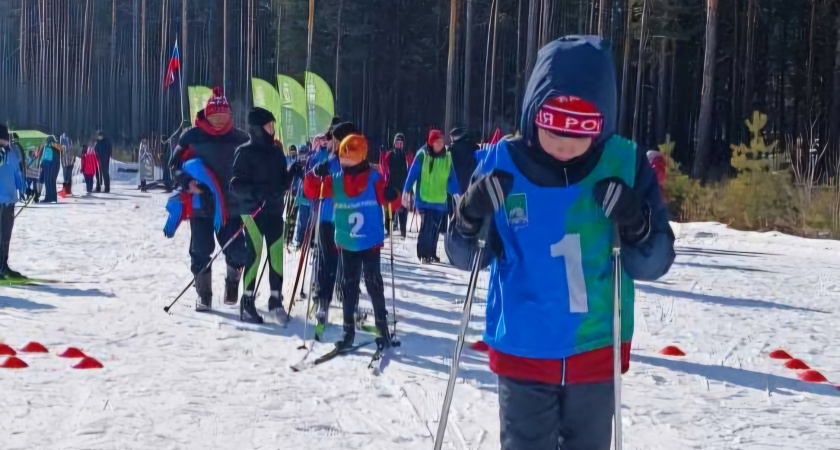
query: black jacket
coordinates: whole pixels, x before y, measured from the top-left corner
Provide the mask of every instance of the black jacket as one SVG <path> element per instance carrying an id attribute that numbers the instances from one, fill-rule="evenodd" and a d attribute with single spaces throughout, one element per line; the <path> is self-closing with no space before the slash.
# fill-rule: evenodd
<path id="1" fill-rule="evenodd" d="M 402 191 L 408 175 L 408 165 L 406 157 L 406 153 L 404 149 L 393 149 L 389 158 L 389 173 L 391 185 L 400 191 Z"/>
<path id="2" fill-rule="evenodd" d="M 475 157 L 475 153 L 480 147 L 467 135 L 457 140 L 454 140 L 449 149 L 451 156 L 452 162 L 461 192 L 466 192 L 471 178 L 477 166 Z"/>
<path id="3" fill-rule="evenodd" d="M 100 162 L 112 158 L 112 146 L 111 141 L 104 137 L 100 140 L 96 140 L 94 147 L 94 150 Z"/>
<path id="4" fill-rule="evenodd" d="M 222 187 L 228 214 L 237 215 L 248 212 L 240 209 L 237 197 L 231 193 L 230 182 L 232 175 L 232 169 L 237 148 L 248 141 L 248 135 L 243 131 L 236 129 L 222 135 L 213 135 L 197 126 L 185 132 L 180 139 L 171 163 L 176 172 L 177 177 L 182 187 L 186 188 L 191 179 L 180 171 L 180 167 L 188 156 L 187 153 L 192 153 L 202 161 L 208 169 L 212 170 Z M 209 214 L 212 218 L 212 212 L 205 211 L 199 212 L 193 211 L 198 216 Z M 207 202 L 202 204 L 212 204 L 212 198 Z"/>
<path id="5" fill-rule="evenodd" d="M 230 183 L 231 189 L 240 202 L 240 206 L 243 213 L 252 213 L 265 201 L 261 214 L 282 215 L 284 207 L 284 198 L 289 186 L 290 177 L 287 173 L 287 162 L 282 147 L 275 145 L 272 138 L 266 133 L 262 127 L 250 127 L 251 140 L 237 149 L 235 155 Z"/>

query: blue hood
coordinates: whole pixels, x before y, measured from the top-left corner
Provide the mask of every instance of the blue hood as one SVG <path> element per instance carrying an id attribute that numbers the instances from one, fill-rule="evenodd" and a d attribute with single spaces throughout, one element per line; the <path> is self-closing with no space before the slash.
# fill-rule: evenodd
<path id="1" fill-rule="evenodd" d="M 536 130 L 535 121 L 540 108 L 546 100 L 563 95 L 575 96 L 594 104 L 604 116 L 603 132 L 593 144 L 597 146 L 608 140 L 615 133 L 617 118 L 617 95 L 615 67 L 610 42 L 595 36 L 577 36 L 573 35 L 560 38 L 548 44 L 539 51 L 536 63 L 525 91 L 520 128 L 523 137 L 531 146 L 536 138 Z"/>

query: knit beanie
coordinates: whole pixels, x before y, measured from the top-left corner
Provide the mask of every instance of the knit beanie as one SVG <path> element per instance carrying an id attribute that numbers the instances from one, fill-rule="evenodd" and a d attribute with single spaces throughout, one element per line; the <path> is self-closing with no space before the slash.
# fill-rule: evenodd
<path id="1" fill-rule="evenodd" d="M 428 132 L 426 144 L 430 147 L 432 147 L 434 143 L 435 142 L 440 139 L 443 139 L 444 136 L 442 131 L 435 129 L 433 129 Z"/>
<path id="2" fill-rule="evenodd" d="M 334 139 L 338 142 L 342 142 L 344 138 L 345 138 L 354 133 L 358 133 L 358 131 L 352 123 L 348 122 L 344 122 L 336 125 L 332 127 L 331 132 Z"/>
<path id="3" fill-rule="evenodd" d="M 271 122 L 275 122 L 276 120 L 272 113 L 265 109 L 258 107 L 254 107 L 248 114 L 247 120 L 249 125 L 258 127 L 262 127 Z"/>
<path id="4" fill-rule="evenodd" d="M 206 118 L 212 122 L 215 115 L 220 114 L 230 115 L 231 111 L 228 103 L 220 87 L 215 87 L 213 90 L 213 96 L 208 101 L 204 109 Z"/>
<path id="5" fill-rule="evenodd" d="M 3 125 L 0 125 L 0 140 L 10 140 L 9 132 L 7 127 Z"/>
<path id="6" fill-rule="evenodd" d="M 396 142 L 401 142 L 405 143 L 405 138 L 403 134 L 401 133 L 397 133 L 394 138 L 394 144 L 398 143 Z"/>
<path id="7" fill-rule="evenodd" d="M 368 151 L 368 144 L 365 138 L 358 134 L 352 134 L 342 139 L 338 154 L 339 159 L 342 166 L 349 167 L 354 166 L 366 160 Z"/>
<path id="8" fill-rule="evenodd" d="M 547 100 L 542 106 L 537 114 L 535 122 L 537 127 L 551 131 L 558 134 L 576 137 L 597 137 L 601 133 L 604 120 L 603 116 L 596 106 L 580 98 L 572 96 L 561 96 Z"/>

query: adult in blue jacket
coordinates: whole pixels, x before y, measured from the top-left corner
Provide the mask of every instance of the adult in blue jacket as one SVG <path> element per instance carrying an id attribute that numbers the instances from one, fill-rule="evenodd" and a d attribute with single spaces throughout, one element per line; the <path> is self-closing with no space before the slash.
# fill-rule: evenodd
<path id="1" fill-rule="evenodd" d="M 501 449 L 557 450 L 559 440 L 565 450 L 609 450 L 614 409 L 613 358 L 613 287 L 611 248 L 616 238 L 620 242 L 623 273 L 621 280 L 621 348 L 622 372 L 629 368 L 630 341 L 633 333 L 633 280 L 653 280 L 667 273 L 674 259 L 674 237 L 654 174 L 642 149 L 615 134 L 617 97 L 614 63 L 609 43 L 594 36 L 567 36 L 550 43 L 540 51 L 525 94 L 521 122 L 521 138 L 501 141 L 483 153 L 468 189 L 457 208 L 456 223 L 447 237 L 447 251 L 455 265 L 467 270 L 484 220 L 490 220 L 488 245 L 491 270 L 484 339 L 490 347 L 490 367 L 499 377 Z"/>
<path id="2" fill-rule="evenodd" d="M 12 232 L 14 224 L 14 206 L 16 202 L 25 200 L 25 187 L 24 176 L 21 170 L 22 155 L 10 146 L 10 138 L 8 130 L 5 126 L 0 125 L 0 280 L 12 278 L 23 278 L 21 274 L 11 269 L 8 264 L 9 252 Z"/>

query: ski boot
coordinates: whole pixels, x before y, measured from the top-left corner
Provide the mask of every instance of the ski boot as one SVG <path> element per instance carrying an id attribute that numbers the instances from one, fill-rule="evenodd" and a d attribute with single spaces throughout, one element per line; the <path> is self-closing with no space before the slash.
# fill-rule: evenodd
<path id="1" fill-rule="evenodd" d="M 268 303 L 269 312 L 273 317 L 275 322 L 285 327 L 290 319 L 283 306 L 283 295 L 278 291 L 272 290 Z"/>
<path id="2" fill-rule="evenodd" d="M 344 334 L 343 339 L 335 343 L 335 349 L 340 352 L 348 350 L 353 347 L 355 336 L 355 328 L 353 324 L 348 324 L 344 323 Z"/>
<path id="3" fill-rule="evenodd" d="M 201 312 L 209 311 L 212 307 L 212 282 L 211 272 L 208 270 L 201 273 L 195 277 L 195 285 L 196 291 L 199 297 L 195 307 L 196 311 Z"/>
<path id="4" fill-rule="evenodd" d="M 401 344 L 391 337 L 387 322 L 376 321 L 375 325 L 379 336 L 375 338 L 375 342 L 377 347 L 377 351 L 381 352 L 393 347 L 397 347 Z"/>
<path id="5" fill-rule="evenodd" d="M 225 296 L 224 301 L 225 305 L 231 306 L 236 305 L 237 301 L 239 282 L 241 277 L 242 269 L 231 267 L 233 266 L 227 266 L 227 270 L 225 282 Z"/>
<path id="6" fill-rule="evenodd" d="M 317 323 L 315 329 L 315 335 L 314 339 L 319 342 L 322 340 L 325 329 L 328 322 L 328 309 L 324 309 L 322 305 L 319 304 L 319 308 L 315 315 Z"/>
<path id="7" fill-rule="evenodd" d="M 245 323 L 258 324 L 263 324 L 264 322 L 262 317 L 258 313 L 255 306 L 255 299 L 252 293 L 247 293 L 247 292 L 242 295 L 240 302 L 240 321 Z"/>

